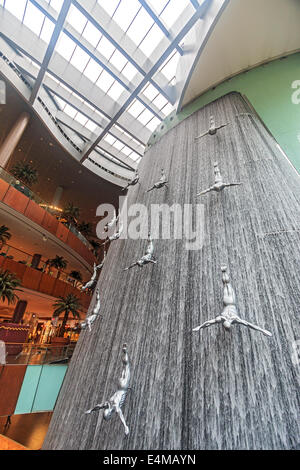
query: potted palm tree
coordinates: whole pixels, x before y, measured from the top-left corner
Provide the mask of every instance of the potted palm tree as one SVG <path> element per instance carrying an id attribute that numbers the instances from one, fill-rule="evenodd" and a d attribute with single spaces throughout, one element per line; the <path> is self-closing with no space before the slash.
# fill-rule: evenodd
<path id="1" fill-rule="evenodd" d="M 70 226 L 72 224 L 76 226 L 77 224 L 77 220 L 79 216 L 80 212 L 80 210 L 78 207 L 74 206 L 74 204 L 70 202 L 71 203 L 68 203 L 66 207 L 63 209 L 62 216 L 67 222 Z"/>
<path id="2" fill-rule="evenodd" d="M 7 226 L 3 225 L 1 225 L 0 228 L 0 248 L 1 250 L 6 243 L 11 237 L 11 232 L 10 234 L 9 229 Z"/>
<path id="3" fill-rule="evenodd" d="M 27 186 L 31 187 L 33 184 L 37 182 L 38 178 L 38 174 L 36 168 L 34 168 L 31 164 L 21 161 L 20 161 L 15 164 L 11 170 L 11 172 L 15 178 L 19 179 L 19 180 Z"/>
<path id="4" fill-rule="evenodd" d="M 57 279 L 59 279 L 61 272 L 62 269 L 66 269 L 68 262 L 61 256 L 56 255 L 56 257 L 52 259 L 47 260 L 46 264 L 48 265 L 48 274 L 49 272 L 51 267 L 53 267 L 57 269 L 58 270 L 57 275 Z"/>
<path id="5" fill-rule="evenodd" d="M 12 273 L 7 270 L 0 270 L 0 300 L 3 302 L 7 301 L 8 305 L 13 304 L 18 300 L 18 295 L 14 292 L 20 291 L 19 286 L 21 285 L 21 281 Z M 29 327 L 15 323 L 11 322 L 0 323 L 0 340 L 1 340 L 7 343 L 24 343 L 28 336 L 29 331 Z M 18 345 L 14 346 L 10 346 L 10 349 L 8 350 L 8 354 L 18 354 L 22 350 L 22 346 Z"/>
<path id="6" fill-rule="evenodd" d="M 69 275 L 70 275 L 71 279 L 72 277 L 74 281 L 74 287 L 78 286 L 77 285 L 77 282 L 81 282 L 82 280 L 82 276 L 80 272 L 75 270 L 73 271 L 71 271 Z"/>
<path id="7" fill-rule="evenodd" d="M 60 296 L 53 305 L 55 309 L 53 314 L 53 318 L 59 317 L 60 313 L 64 313 L 63 321 L 60 329 L 58 337 L 61 340 L 56 341 L 56 338 L 52 338 L 52 342 L 59 342 L 62 343 L 64 333 L 69 314 L 72 313 L 73 317 L 78 319 L 80 318 L 79 311 L 82 307 L 78 298 L 78 297 L 72 294 L 68 294 L 66 297 Z M 69 341 L 64 341 L 67 342 Z"/>

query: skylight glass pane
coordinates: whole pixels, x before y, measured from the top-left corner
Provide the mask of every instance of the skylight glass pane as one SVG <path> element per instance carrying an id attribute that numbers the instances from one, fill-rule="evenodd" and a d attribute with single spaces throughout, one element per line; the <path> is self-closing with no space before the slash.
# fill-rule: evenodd
<path id="1" fill-rule="evenodd" d="M 78 122 L 84 126 L 85 126 L 86 122 L 87 124 L 88 118 L 79 112 L 78 112 L 74 119 Z"/>
<path id="2" fill-rule="evenodd" d="M 119 83 L 115 81 L 111 88 L 109 89 L 107 93 L 112 99 L 117 100 L 123 92 L 124 91 L 124 87 L 119 84 Z"/>
<path id="3" fill-rule="evenodd" d="M 120 2 L 120 0 L 97 0 L 97 3 L 111 16 L 112 16 L 117 7 Z"/>
<path id="4" fill-rule="evenodd" d="M 33 32 L 38 36 L 40 34 L 44 19 L 44 15 L 39 9 L 35 7 L 32 3 L 28 2 L 26 9 L 26 10 L 23 23 L 25 25 Z"/>
<path id="5" fill-rule="evenodd" d="M 100 40 L 102 35 L 100 31 L 90 22 L 88 20 L 88 22 L 82 34 L 82 37 L 86 39 L 93 47 L 96 47 Z"/>
<path id="6" fill-rule="evenodd" d="M 169 0 L 147 0 L 147 2 L 149 5 L 153 10 L 155 12 L 159 14 L 161 13 L 164 7 L 165 7 Z"/>
<path id="7" fill-rule="evenodd" d="M 165 9 L 160 16 L 160 19 L 164 22 L 167 27 L 171 28 L 176 21 L 180 16 L 184 9 L 190 6 L 191 6 L 190 0 L 171 0 L 167 7 Z"/>
<path id="8" fill-rule="evenodd" d="M 6 0 L 5 5 L 5 9 L 9 11 L 11 13 L 21 21 L 22 21 L 27 0 L 18 0 L 18 2 L 15 1 L 17 0 Z"/>
<path id="9" fill-rule="evenodd" d="M 116 140 L 114 144 L 113 145 L 117 150 L 121 150 L 124 146 L 125 145 L 121 142 L 117 140 Z"/>
<path id="10" fill-rule="evenodd" d="M 123 31 L 126 31 L 128 28 L 133 19 L 141 7 L 141 5 L 138 0 L 132 0 L 128 1 L 122 1 L 117 9 L 115 14 L 114 15 L 113 20 L 121 27 Z"/>
<path id="11" fill-rule="evenodd" d="M 107 72 L 104 69 L 96 83 L 97 86 L 106 93 L 113 83 L 114 81 L 113 77 Z"/>
<path id="12" fill-rule="evenodd" d="M 71 64 L 75 67 L 81 72 L 84 70 L 90 58 L 90 56 L 78 46 L 77 46 L 70 61 Z"/>
<path id="13" fill-rule="evenodd" d="M 87 18 L 73 5 L 71 4 L 67 17 L 67 22 L 77 31 L 81 34 L 87 22 Z"/>
<path id="14" fill-rule="evenodd" d="M 109 41 L 103 36 L 100 41 L 97 47 L 97 50 L 107 59 L 109 59 L 115 50 L 115 48 L 111 42 Z"/>
<path id="15" fill-rule="evenodd" d="M 158 109 L 162 109 L 168 102 L 160 93 L 153 101 L 153 103 Z"/>
<path id="16" fill-rule="evenodd" d="M 68 104 L 67 103 L 64 109 L 64 112 L 73 119 L 77 113 L 77 110 L 70 105 Z"/>
<path id="17" fill-rule="evenodd" d="M 122 69 L 125 65 L 127 61 L 127 59 L 117 50 L 115 50 L 115 51 L 110 59 L 110 63 L 114 65 L 117 69 L 119 71 L 123 70 Z"/>
<path id="18" fill-rule="evenodd" d="M 124 146 L 121 150 L 121 152 L 125 154 L 127 157 L 132 151 L 129 147 L 125 146 Z"/>
<path id="19" fill-rule="evenodd" d="M 93 59 L 90 59 L 90 60 L 83 73 L 87 78 L 88 78 L 94 83 L 98 78 L 103 69 L 102 68 L 102 67 L 97 64 Z"/>
<path id="20" fill-rule="evenodd" d="M 130 155 L 130 158 L 135 161 L 139 160 L 141 158 L 140 155 L 139 156 L 136 152 L 132 152 Z"/>
<path id="21" fill-rule="evenodd" d="M 49 43 L 55 26 L 53 22 L 47 18 L 45 18 L 45 19 L 40 36 L 40 38 L 46 42 L 47 43 Z"/>
<path id="22" fill-rule="evenodd" d="M 137 120 L 141 122 L 144 125 L 150 121 L 153 117 L 154 116 L 152 112 L 151 112 L 147 109 L 145 109 L 137 118 Z"/>
<path id="23" fill-rule="evenodd" d="M 92 132 L 94 132 L 97 127 L 97 125 L 93 122 L 90 120 L 88 120 L 85 126 L 86 128 Z"/>
<path id="24" fill-rule="evenodd" d="M 174 107 L 169 103 L 160 111 L 166 116 L 168 116 L 174 109 Z"/>
<path id="25" fill-rule="evenodd" d="M 65 33 L 61 33 L 57 44 L 55 48 L 56 51 L 61 55 L 68 61 L 69 61 L 74 51 L 76 46 L 75 42 L 68 37 Z"/>
<path id="26" fill-rule="evenodd" d="M 128 111 L 132 116 L 136 118 L 145 108 L 141 103 L 136 100 L 135 100 L 128 110 Z"/>
<path id="27" fill-rule="evenodd" d="M 159 92 L 158 91 L 152 84 L 149 84 L 143 91 L 142 93 L 151 101 L 157 96 Z"/>
<path id="28" fill-rule="evenodd" d="M 144 40 L 142 42 L 139 47 L 146 56 L 149 56 L 154 50 L 160 42 L 165 36 L 164 35 L 157 25 L 155 24 L 151 29 Z"/>
<path id="29" fill-rule="evenodd" d="M 146 126 L 149 130 L 153 132 L 157 127 L 160 123 L 161 121 L 156 117 L 153 118 L 153 119 L 146 124 Z"/>
<path id="30" fill-rule="evenodd" d="M 60 12 L 64 0 L 51 0 L 50 2 L 50 6 L 56 10 L 58 12 Z"/>
<path id="31" fill-rule="evenodd" d="M 111 134 L 107 134 L 104 138 L 105 141 L 111 145 L 113 145 L 116 140 Z"/>
<path id="32" fill-rule="evenodd" d="M 141 9 L 137 15 L 133 22 L 130 26 L 126 34 L 131 38 L 136 45 L 139 45 L 142 40 L 145 36 L 146 34 L 154 23 L 153 19 L 151 17 L 146 11 L 145 9 Z"/>
<path id="33" fill-rule="evenodd" d="M 123 69 L 121 73 L 122 73 L 130 82 L 133 78 L 137 73 L 137 71 L 135 67 L 129 62 L 128 61 L 126 65 Z"/>
<path id="34" fill-rule="evenodd" d="M 175 76 L 178 62 L 180 56 L 179 53 L 175 53 L 171 59 L 161 68 L 161 73 L 169 80 L 170 80 Z"/>

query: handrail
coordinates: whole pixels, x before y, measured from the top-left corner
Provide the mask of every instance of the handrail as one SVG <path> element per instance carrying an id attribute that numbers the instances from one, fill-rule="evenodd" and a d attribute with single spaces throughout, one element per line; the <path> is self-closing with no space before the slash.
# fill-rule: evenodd
<path id="1" fill-rule="evenodd" d="M 68 344 L 51 344 L 46 343 L 42 344 L 26 343 L 15 343 L 5 342 L 6 355 L 5 364 L 1 365 L 39 365 L 59 363 L 68 363 L 71 358 L 77 343 L 71 342 Z"/>

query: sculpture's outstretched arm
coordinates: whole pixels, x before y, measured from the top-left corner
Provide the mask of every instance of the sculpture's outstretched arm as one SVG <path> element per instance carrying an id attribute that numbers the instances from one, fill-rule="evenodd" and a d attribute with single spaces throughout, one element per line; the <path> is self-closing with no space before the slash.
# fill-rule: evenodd
<path id="1" fill-rule="evenodd" d="M 206 133 L 200 135 L 196 137 L 195 136 L 195 140 L 201 139 L 203 137 L 209 134 L 209 131 L 204 132 Z"/>
<path id="2" fill-rule="evenodd" d="M 136 262 L 132 264 L 131 265 L 124 269 L 124 271 L 128 270 L 138 265 L 138 263 Z"/>
<path id="3" fill-rule="evenodd" d="M 255 330 L 261 332 L 266 336 L 272 336 L 272 333 L 267 330 L 265 330 L 256 325 L 253 324 L 239 318 L 235 320 L 235 322 L 240 324 Z"/>
<path id="4" fill-rule="evenodd" d="M 217 319 L 218 317 L 217 318 L 204 322 L 203 324 L 193 329 L 192 331 L 199 331 L 201 329 L 209 327 L 219 322 Z"/>
<path id="5" fill-rule="evenodd" d="M 85 414 L 89 414 L 95 411 L 97 411 L 101 409 L 105 409 L 109 408 L 109 407 L 108 403 L 104 402 L 106 403 L 98 404 L 94 407 L 93 408 L 86 411 L 85 410 Z"/>
<path id="6" fill-rule="evenodd" d="M 227 126 L 229 123 L 225 123 L 227 124 L 223 124 L 217 127 L 216 126 L 216 130 L 218 130 L 222 128 Z"/>
<path id="7" fill-rule="evenodd" d="M 127 425 L 121 409 L 120 407 L 116 407 L 116 411 L 119 416 L 122 423 L 124 427 L 125 433 L 125 435 L 128 435 L 129 433 L 129 429 Z"/>
<path id="8" fill-rule="evenodd" d="M 244 184 L 242 182 L 239 182 L 235 183 L 224 183 L 224 187 L 228 187 L 233 186 L 240 185 Z"/>
<path id="9" fill-rule="evenodd" d="M 203 195 L 214 190 L 214 186 L 211 186 L 211 187 L 197 194 L 196 197 Z"/>
<path id="10" fill-rule="evenodd" d="M 149 192 L 153 190 L 154 188 L 155 190 L 155 185 L 154 185 L 145 192 Z"/>

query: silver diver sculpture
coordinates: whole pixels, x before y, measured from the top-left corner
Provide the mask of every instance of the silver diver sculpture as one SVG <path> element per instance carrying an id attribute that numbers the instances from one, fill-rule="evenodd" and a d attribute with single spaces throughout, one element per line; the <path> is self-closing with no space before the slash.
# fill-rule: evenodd
<path id="1" fill-rule="evenodd" d="M 223 302 L 224 308 L 220 315 L 211 320 L 206 321 L 201 325 L 193 329 L 195 332 L 200 330 L 211 326 L 218 323 L 222 323 L 224 328 L 229 331 L 233 323 L 237 323 L 263 333 L 266 336 L 273 336 L 270 332 L 259 327 L 240 318 L 237 313 L 235 293 L 231 284 L 230 281 L 226 266 L 222 266 L 221 270 L 223 274 L 222 279 L 224 287 L 223 298 Z"/>
<path id="2" fill-rule="evenodd" d="M 224 188 L 232 186 L 236 186 L 244 183 L 239 182 L 229 183 L 225 183 L 223 182 L 223 178 L 220 172 L 220 170 L 218 166 L 218 162 L 214 162 L 214 171 L 215 181 L 214 185 L 203 191 L 202 191 L 196 195 L 196 197 L 200 196 L 212 191 L 221 192 Z"/>
<path id="3" fill-rule="evenodd" d="M 148 243 L 146 251 L 146 254 L 143 256 L 137 261 L 132 264 L 128 267 L 124 269 L 124 271 L 128 270 L 136 266 L 142 267 L 146 264 L 151 263 L 156 264 L 157 260 L 153 257 L 154 248 L 153 241 L 151 238 L 151 234 L 149 232 L 148 237 Z"/>
<path id="4" fill-rule="evenodd" d="M 87 414 L 103 409 L 105 410 L 103 416 L 106 421 L 110 420 L 112 416 L 116 413 L 118 414 L 123 425 L 125 430 L 125 434 L 128 435 L 129 433 L 129 429 L 125 421 L 121 408 L 125 401 L 129 387 L 130 377 L 130 364 L 128 355 L 127 350 L 127 346 L 124 342 L 122 350 L 123 355 L 122 358 L 123 368 L 121 377 L 118 384 L 118 389 L 112 396 L 109 400 L 101 404 L 97 404 L 94 408 L 90 409 L 85 412 Z"/>
<path id="5" fill-rule="evenodd" d="M 97 287 L 96 292 L 96 301 L 93 309 L 91 314 L 88 316 L 86 318 L 82 323 L 81 321 L 81 328 L 84 329 L 87 327 L 89 328 L 89 331 L 91 331 L 91 326 L 95 321 L 99 315 L 101 305 L 100 298 L 99 290 Z"/>
<path id="6" fill-rule="evenodd" d="M 97 273 L 98 269 L 101 269 L 103 266 L 106 254 L 106 252 L 104 252 L 104 257 L 101 264 L 97 265 L 94 262 L 93 272 L 92 276 L 88 282 L 81 288 L 81 291 L 83 291 L 89 288 L 90 289 L 92 289 L 96 281 Z"/>
<path id="7" fill-rule="evenodd" d="M 119 213 L 117 216 L 116 211 L 115 211 L 114 215 L 111 221 L 107 223 L 104 227 L 104 231 L 106 232 L 108 231 L 110 227 L 114 226 L 117 222 L 119 218 Z"/>
<path id="8" fill-rule="evenodd" d="M 138 170 L 135 170 L 135 173 L 133 178 L 126 186 L 122 188 L 122 192 L 123 191 L 127 190 L 129 186 L 133 186 L 137 184 L 139 181 L 139 177 Z"/>
<path id="9" fill-rule="evenodd" d="M 158 182 L 157 182 L 150 188 L 145 192 L 148 192 L 154 189 L 158 189 L 164 187 L 162 186 L 167 186 L 168 183 L 167 178 L 165 174 L 164 169 L 161 169 L 161 176 Z"/>
<path id="10" fill-rule="evenodd" d="M 228 123 L 218 126 L 216 126 L 214 116 L 210 116 L 210 125 L 209 130 L 204 133 L 194 138 L 196 140 L 200 139 L 207 135 L 215 135 L 219 129 L 220 130 L 222 128 L 227 126 L 228 124 Z"/>
<path id="11" fill-rule="evenodd" d="M 100 246 L 104 246 L 108 243 L 112 241 L 117 240 L 121 236 L 123 229 L 123 224 L 121 224 L 116 232 L 105 240 Z"/>

